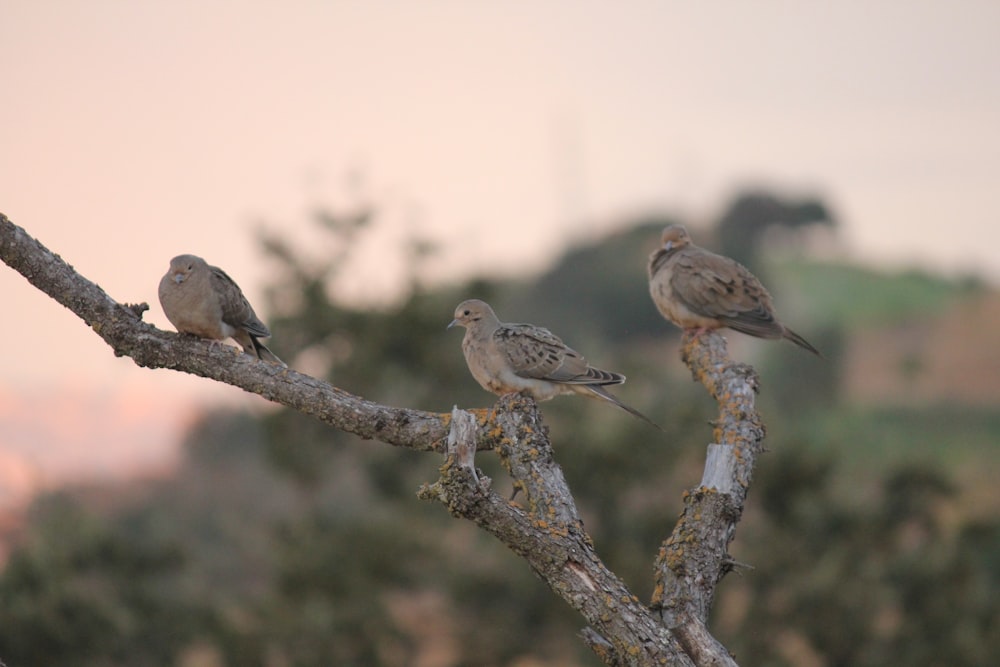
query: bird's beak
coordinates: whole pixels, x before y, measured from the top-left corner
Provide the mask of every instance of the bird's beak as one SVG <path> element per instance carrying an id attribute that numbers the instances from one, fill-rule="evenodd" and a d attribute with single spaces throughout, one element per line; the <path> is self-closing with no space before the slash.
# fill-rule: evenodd
<path id="1" fill-rule="evenodd" d="M 458 319 L 453 319 L 450 323 L 446 328 L 447 329 L 449 329 L 458 324 Z"/>
<path id="2" fill-rule="evenodd" d="M 674 242 L 672 240 L 665 242 L 663 245 L 663 250 L 669 252 L 674 246 Z"/>
<path id="3" fill-rule="evenodd" d="M 176 272 L 173 277 L 173 281 L 178 284 L 182 283 L 185 279 L 185 275 L 181 272 Z"/>

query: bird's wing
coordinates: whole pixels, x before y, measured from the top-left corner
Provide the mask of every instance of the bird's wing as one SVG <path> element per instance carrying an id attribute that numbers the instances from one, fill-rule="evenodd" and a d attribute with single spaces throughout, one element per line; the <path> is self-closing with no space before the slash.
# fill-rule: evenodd
<path id="1" fill-rule="evenodd" d="M 717 319 L 724 325 L 747 334 L 762 337 L 780 336 L 782 329 L 780 324 L 776 321 L 770 296 L 758 279 L 746 268 L 734 260 L 692 246 L 676 257 L 670 284 L 675 297 L 692 312 L 702 316 Z"/>
<path id="2" fill-rule="evenodd" d="M 210 266 L 212 287 L 218 295 L 222 310 L 222 320 L 233 327 L 245 330 L 254 337 L 269 337 L 271 334 L 268 328 L 257 316 L 239 287 L 221 268 Z"/>
<path id="3" fill-rule="evenodd" d="M 493 335 L 497 350 L 503 355 L 515 374 L 521 377 L 545 380 L 562 383 L 586 383 L 592 380 L 588 375 L 588 366 L 586 360 L 578 353 L 564 344 L 561 340 L 547 329 L 528 324 L 504 324 L 498 328 Z"/>

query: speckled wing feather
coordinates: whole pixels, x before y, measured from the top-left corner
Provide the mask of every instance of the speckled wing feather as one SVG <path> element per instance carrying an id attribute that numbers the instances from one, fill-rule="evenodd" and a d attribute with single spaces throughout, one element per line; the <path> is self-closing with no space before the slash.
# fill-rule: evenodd
<path id="1" fill-rule="evenodd" d="M 546 380 L 566 384 L 618 384 L 624 381 L 624 376 L 590 367 L 583 356 L 565 344 L 547 329 L 527 324 L 503 324 L 493 335 L 498 349 L 502 351 L 515 374 L 521 377 Z"/>
<path id="2" fill-rule="evenodd" d="M 237 284 L 220 268 L 211 266 L 211 281 L 213 289 L 218 294 L 220 303 L 222 307 L 222 318 L 225 323 L 235 328 L 244 330 L 254 337 L 269 337 L 271 334 L 267 326 L 258 318 L 253 309 Z"/>
<path id="3" fill-rule="evenodd" d="M 750 335 L 767 338 L 781 337 L 784 330 L 776 320 L 770 295 L 755 276 L 738 262 L 696 247 L 689 247 L 679 252 L 675 259 L 670 285 L 677 299 L 692 312 L 707 317 L 718 319 L 723 325 Z"/>

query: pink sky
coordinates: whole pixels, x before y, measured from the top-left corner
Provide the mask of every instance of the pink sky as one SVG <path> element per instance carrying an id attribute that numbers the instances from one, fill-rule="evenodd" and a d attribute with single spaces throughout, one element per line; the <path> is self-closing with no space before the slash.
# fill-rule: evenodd
<path id="1" fill-rule="evenodd" d="M 312 205 L 358 201 L 345 184 L 348 174 L 361 174 L 361 192 L 381 205 L 387 225 L 370 250 L 393 248 L 392 237 L 416 229 L 444 246 L 436 270 L 441 278 L 481 269 L 508 273 L 539 268 L 570 241 L 595 237 L 638 210 L 663 209 L 705 219 L 716 215 L 726 196 L 747 183 L 823 195 L 842 217 L 847 248 L 857 259 L 885 265 L 919 264 L 950 272 L 978 271 L 1000 282 L 1000 4 L 993 0 L 956 2 L 622 2 L 159 2 L 6 0 L 0 7 L 0 210 L 121 301 L 149 301 L 149 321 L 166 327 L 154 291 L 171 255 L 192 251 L 227 269 L 253 300 L 269 277 L 254 244 L 253 228 L 264 221 L 301 241 L 308 238 L 306 213 Z M 170 407 L 196 401 L 252 401 L 238 390 L 117 359 L 83 324 L 5 267 L 0 267 L 0 295 L 7 318 L 0 330 L 0 391 L 17 396 L 67 386 L 102 392 L 161 396 Z M 391 258 L 354 267 L 353 298 L 385 298 L 399 274 Z"/>

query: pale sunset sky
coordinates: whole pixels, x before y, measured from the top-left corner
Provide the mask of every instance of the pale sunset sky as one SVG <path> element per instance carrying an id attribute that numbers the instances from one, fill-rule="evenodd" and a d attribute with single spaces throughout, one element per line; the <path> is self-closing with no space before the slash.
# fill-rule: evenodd
<path id="1" fill-rule="evenodd" d="M 882 267 L 922 266 L 952 274 L 979 273 L 996 285 L 1000 280 L 1000 7 L 996 0 L 863 2 L 443 2 L 236 1 L 4 0 L 0 9 L 0 210 L 120 301 L 151 303 L 147 321 L 169 328 L 156 299 L 156 286 L 172 255 L 191 251 L 226 269 L 257 303 L 269 271 L 255 243 L 254 230 L 265 224 L 307 244 L 311 208 L 370 200 L 381 207 L 385 224 L 355 269 L 351 297 L 382 299 L 400 276 L 390 252 L 397 238 L 415 231 L 442 245 L 434 277 L 537 270 L 573 241 L 595 238 L 639 212 L 659 210 L 707 221 L 718 214 L 727 197 L 745 185 L 764 185 L 791 195 L 820 195 L 840 217 L 847 256 Z M 109 471 L 126 461 L 153 466 L 187 426 L 195 401 L 260 407 L 263 401 L 238 390 L 164 370 L 148 371 L 114 355 L 82 322 L 1 265 L 0 486 L 5 466 L 37 485 L 83 465 Z"/>

